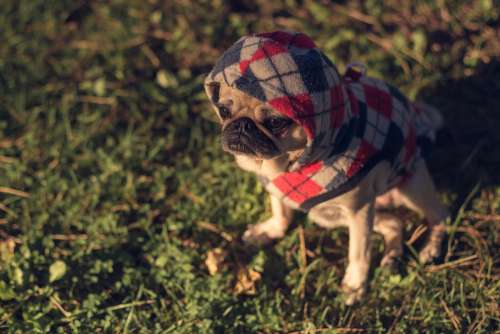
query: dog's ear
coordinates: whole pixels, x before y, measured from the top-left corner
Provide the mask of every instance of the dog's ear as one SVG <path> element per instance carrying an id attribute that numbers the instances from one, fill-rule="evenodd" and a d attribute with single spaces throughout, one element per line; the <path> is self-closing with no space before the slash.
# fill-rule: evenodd
<path id="1" fill-rule="evenodd" d="M 220 95 L 220 83 L 216 82 L 211 82 L 204 85 L 204 86 L 206 93 L 210 100 L 214 105 L 218 103 Z"/>

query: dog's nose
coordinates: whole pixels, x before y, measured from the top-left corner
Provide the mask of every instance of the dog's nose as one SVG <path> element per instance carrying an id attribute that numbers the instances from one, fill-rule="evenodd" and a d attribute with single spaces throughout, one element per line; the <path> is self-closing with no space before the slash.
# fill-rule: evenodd
<path id="1" fill-rule="evenodd" d="M 248 117 L 242 117 L 235 120 L 230 124 L 228 126 L 229 129 L 233 131 L 243 132 L 247 132 L 251 130 L 256 128 L 256 126 L 253 120 Z"/>

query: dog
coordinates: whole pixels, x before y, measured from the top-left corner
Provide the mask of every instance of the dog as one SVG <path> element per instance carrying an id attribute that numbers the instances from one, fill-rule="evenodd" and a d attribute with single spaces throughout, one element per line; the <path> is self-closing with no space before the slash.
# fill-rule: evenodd
<path id="1" fill-rule="evenodd" d="M 304 33 L 277 31 L 242 37 L 221 56 L 205 80 L 205 90 L 221 124 L 221 138 L 223 150 L 233 155 L 239 168 L 256 174 L 270 194 L 272 217 L 249 227 L 243 234 L 243 242 L 261 245 L 284 236 L 296 209 L 308 212 L 309 219 L 325 228 L 344 226 L 349 230 L 348 264 L 342 282 L 342 288 L 347 306 L 359 302 L 366 293 L 371 254 L 371 241 L 372 230 L 383 235 L 385 247 L 381 266 L 393 266 L 403 252 L 403 221 L 383 208 L 404 206 L 425 217 L 429 233 L 426 243 L 418 255 L 422 263 L 432 262 L 441 255 L 441 244 L 445 236 L 445 219 L 449 216 L 446 207 L 441 203 L 426 165 L 425 158 L 443 119 L 437 110 L 422 102 L 411 102 L 399 91 L 383 81 L 366 76 L 360 65 L 350 66 L 342 77 L 335 66 Z"/>

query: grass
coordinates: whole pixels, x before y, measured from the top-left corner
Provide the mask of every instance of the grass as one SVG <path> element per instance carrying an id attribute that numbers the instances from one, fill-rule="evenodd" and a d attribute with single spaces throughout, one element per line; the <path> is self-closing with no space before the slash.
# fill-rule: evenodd
<path id="1" fill-rule="evenodd" d="M 3 0 L 0 15 L 0 333 L 364 333 L 368 332 L 395 333 L 491 333 L 499 330 L 500 174 L 500 119 L 498 113 L 500 82 L 499 9 L 494 1 L 384 1 L 384 7 L 375 1 L 227 1 L 23 1 Z M 400 274 L 390 274 L 375 267 L 383 248 L 377 236 L 374 266 L 369 294 L 361 306 L 345 307 L 338 287 L 346 264 L 347 234 L 345 230 L 324 231 L 300 215 L 286 237 L 269 248 L 249 250 L 237 242 L 246 225 L 263 219 L 270 213 L 264 190 L 254 177 L 239 170 L 219 147 L 217 126 L 200 84 L 219 54 L 243 34 L 279 28 L 295 29 L 309 33 L 341 69 L 354 60 L 367 64 L 369 74 L 386 79 L 412 97 L 420 96 L 442 109 L 447 125 L 440 135 L 430 166 L 443 198 L 453 211 L 443 262 L 423 268 L 413 260 L 414 250 L 418 248 L 421 219 L 405 212 L 407 247 Z"/>

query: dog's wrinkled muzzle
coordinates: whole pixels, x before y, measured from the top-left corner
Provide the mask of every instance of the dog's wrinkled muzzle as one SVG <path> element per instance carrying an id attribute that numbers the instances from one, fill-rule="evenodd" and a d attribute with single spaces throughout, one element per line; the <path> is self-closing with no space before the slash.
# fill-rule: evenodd
<path id="1" fill-rule="evenodd" d="M 276 146 L 257 126 L 252 119 L 245 117 L 241 117 L 228 124 L 224 129 L 222 133 L 222 146 L 225 151 L 235 154 L 245 154 L 255 156 L 266 159 L 267 158 L 271 158 L 279 154 L 279 150 Z"/>

